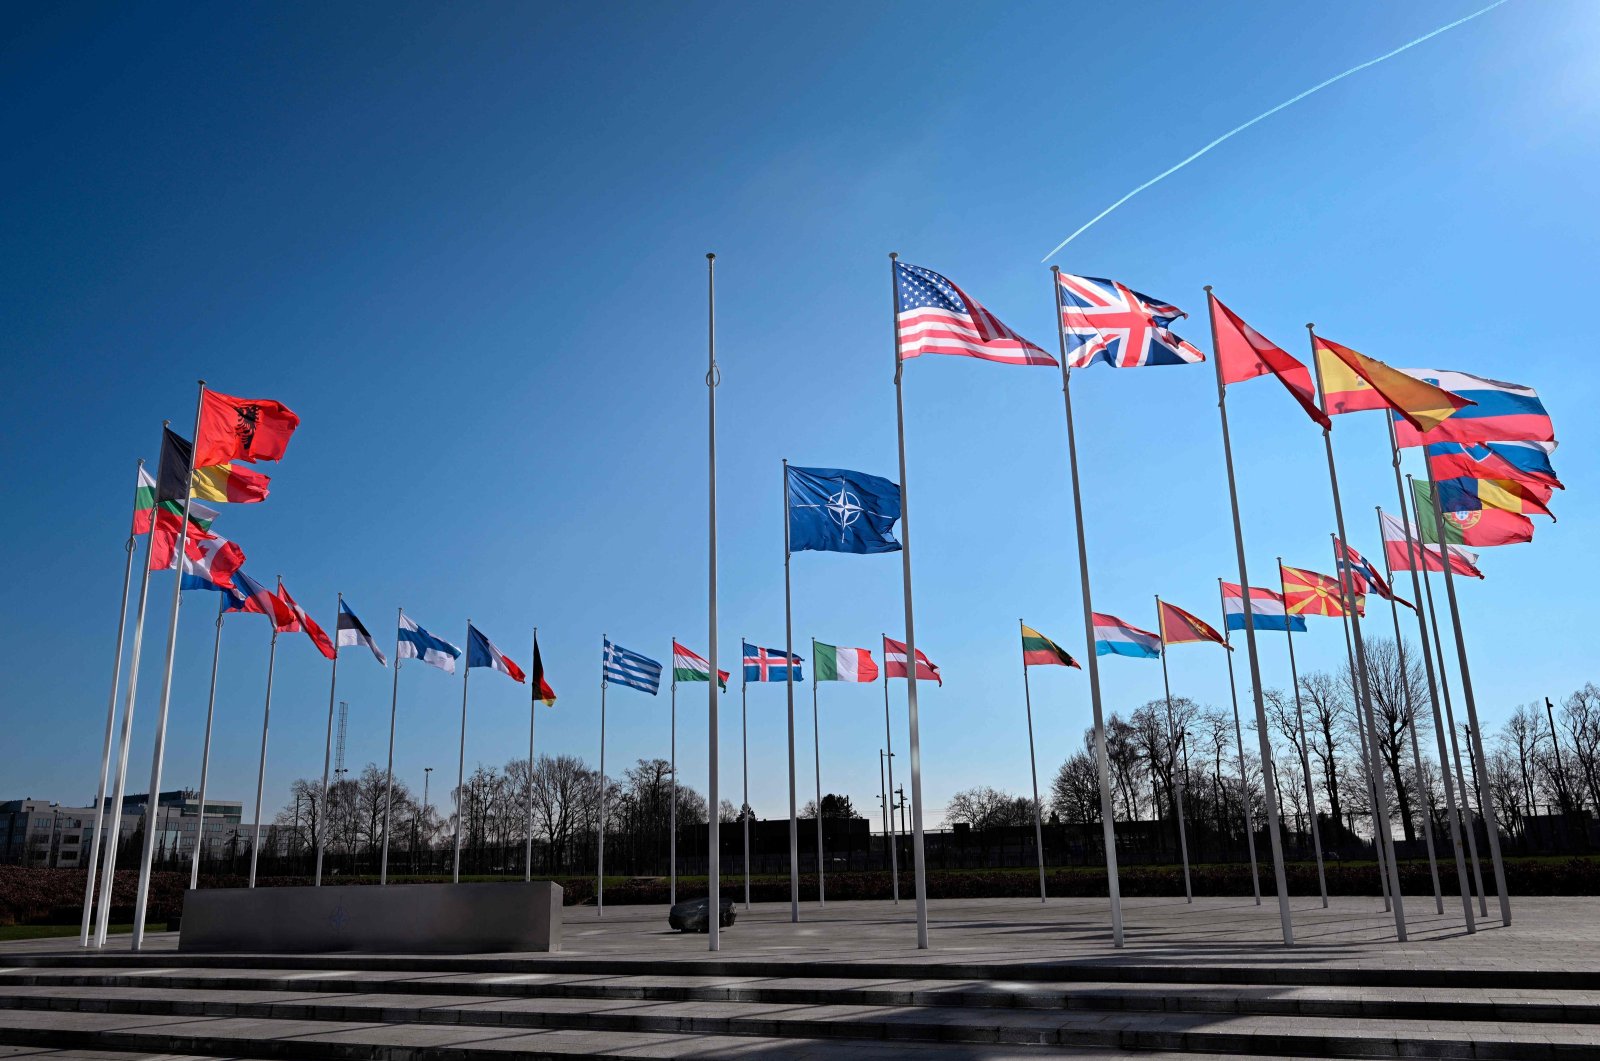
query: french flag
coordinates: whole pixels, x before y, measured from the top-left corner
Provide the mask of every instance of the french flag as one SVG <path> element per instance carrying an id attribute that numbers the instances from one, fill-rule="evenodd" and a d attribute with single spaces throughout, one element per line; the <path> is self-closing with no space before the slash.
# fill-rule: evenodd
<path id="1" fill-rule="evenodd" d="M 1395 413 L 1394 423 L 1398 444 L 1403 447 L 1448 442 L 1471 444 L 1507 440 L 1542 442 L 1554 442 L 1553 425 L 1536 391 L 1531 388 L 1456 371 L 1432 369 L 1404 369 L 1406 374 L 1464 397 L 1476 403 L 1462 409 L 1429 431 L 1422 432 Z"/>
<path id="2" fill-rule="evenodd" d="M 1093 613 L 1093 620 L 1096 655 L 1118 655 L 1136 658 L 1159 658 L 1161 654 L 1161 640 L 1158 634 L 1135 627 L 1111 615 L 1100 613 Z"/>
<path id="3" fill-rule="evenodd" d="M 523 683 L 526 677 L 521 668 L 505 655 L 484 635 L 469 623 L 469 631 L 467 659 L 467 668 L 488 667 L 506 675 L 516 682 Z"/>
<path id="4" fill-rule="evenodd" d="M 1251 605 L 1250 609 L 1254 627 L 1258 630 L 1305 632 L 1307 627 L 1303 616 L 1291 616 L 1287 614 L 1283 595 L 1265 588 L 1251 587 L 1250 594 Z M 1222 590 L 1226 629 L 1231 630 L 1245 630 L 1244 599 L 1241 588 L 1238 584 L 1222 582 Z"/>

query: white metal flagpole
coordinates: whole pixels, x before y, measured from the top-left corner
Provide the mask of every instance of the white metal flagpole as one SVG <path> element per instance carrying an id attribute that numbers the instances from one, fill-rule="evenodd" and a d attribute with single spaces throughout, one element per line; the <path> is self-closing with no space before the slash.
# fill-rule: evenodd
<path id="1" fill-rule="evenodd" d="M 1320 840 L 1320 831 L 1309 762 L 1309 747 L 1305 729 L 1303 709 L 1292 637 L 1292 617 L 1288 612 L 1286 587 L 1284 583 L 1282 558 L 1276 559 L 1280 580 L 1280 593 L 1285 597 L 1285 630 L 1295 702 L 1297 727 L 1309 817 L 1318 874 L 1319 892 L 1323 908 L 1328 908 L 1329 904 L 1322 846 Z"/>
<path id="2" fill-rule="evenodd" d="M 1240 798 L 1245 827 L 1248 852 L 1251 862 L 1253 895 L 1256 906 L 1262 903 L 1258 863 L 1254 837 L 1253 814 L 1250 801 L 1246 762 L 1242 741 L 1242 731 L 1231 648 L 1231 632 L 1226 611 L 1226 598 L 1223 592 L 1223 579 L 1219 578 L 1219 596 L 1223 603 L 1223 631 L 1226 645 L 1225 654 L 1227 664 L 1232 705 L 1239 769 Z M 1243 607 L 1248 608 L 1250 603 L 1245 600 Z M 1318 850 L 1320 870 L 1320 846 Z"/>
<path id="3" fill-rule="evenodd" d="M 342 592 L 338 592 L 335 622 L 334 654 L 330 678 L 330 691 L 325 744 L 324 769 L 322 777 L 320 801 L 317 810 L 317 844 L 314 886 L 321 886 L 326 834 L 329 821 L 327 804 L 331 758 L 334 710 L 336 701 L 336 691 L 338 656 L 338 621 L 342 606 Z"/>
<path id="4" fill-rule="evenodd" d="M 600 725 L 600 756 L 597 837 L 597 917 L 603 917 L 605 836 L 606 826 L 607 779 L 605 773 L 605 736 L 607 683 L 605 666 L 606 661 L 603 655 L 602 671 Z M 603 645 L 609 645 L 608 635 L 603 634 Z"/>
<path id="5" fill-rule="evenodd" d="M 467 660 L 463 660 L 463 692 L 458 759 L 458 783 L 456 787 L 456 824 L 454 842 L 453 871 L 453 883 L 460 883 L 461 845 L 465 804 L 464 799 L 464 766 L 465 734 L 468 704 L 468 689 L 471 669 L 469 656 Z M 472 641 L 472 623 L 468 618 L 466 636 L 469 652 Z"/>
<path id="6" fill-rule="evenodd" d="M 671 778 L 669 812 L 669 904 L 676 905 L 676 887 L 677 867 L 676 844 L 677 776 L 676 769 L 676 669 L 674 665 L 672 680 L 670 684 L 670 752 L 669 767 Z M 673 642 L 673 655 L 676 655 L 676 641 L 674 637 Z"/>
<path id="7" fill-rule="evenodd" d="M 392 802 L 394 745 L 395 741 L 399 671 L 401 666 L 400 647 L 400 621 L 403 617 L 403 606 L 397 609 L 397 631 L 391 705 L 391 713 L 386 774 L 383 837 L 380 871 L 380 885 L 386 884 Z"/>
<path id="8" fill-rule="evenodd" d="M 200 417 L 205 391 L 205 383 L 202 379 L 198 384 L 194 432 L 191 438 L 190 459 L 185 474 L 185 498 L 175 546 L 175 568 L 164 675 L 157 724 L 147 807 L 147 822 L 135 902 L 131 946 L 137 952 L 142 946 L 156 839 L 156 815 L 164 757 L 176 640 L 181 601 L 182 571 L 193 492 L 194 457 L 198 449 Z"/>
<path id="9" fill-rule="evenodd" d="M 824 856 L 822 799 L 822 790 L 820 780 L 820 728 L 818 704 L 818 676 L 816 668 L 816 639 L 812 637 L 812 648 L 813 721 L 814 727 L 814 759 L 816 783 L 816 815 L 815 819 L 817 846 L 818 899 L 820 906 L 825 904 L 824 878 L 825 871 Z"/>
<path id="10" fill-rule="evenodd" d="M 1042 812 L 1038 791 L 1035 747 L 1031 708 L 1031 695 L 1026 657 L 1026 648 L 1024 644 L 1022 654 L 1022 672 L 1024 680 L 1025 704 L 1029 749 L 1037 857 L 1041 904 L 1047 900 L 1044 849 L 1042 835 Z M 1019 637 L 1026 637 L 1021 628 L 1025 625 L 1019 617 Z"/>
<path id="11" fill-rule="evenodd" d="M 884 701 L 885 705 L 886 757 L 888 776 L 888 796 L 885 803 L 886 815 L 886 840 L 889 846 L 891 875 L 892 896 L 895 904 L 899 904 L 898 848 L 899 832 L 893 829 L 893 810 L 888 804 L 894 792 L 892 736 L 888 683 L 886 633 L 882 637 Z"/>
<path id="12" fill-rule="evenodd" d="M 1353 700 L 1352 715 L 1356 722 L 1359 747 L 1359 761 L 1369 807 L 1376 807 L 1376 802 L 1371 779 L 1371 759 L 1369 755 L 1365 725 L 1359 702 L 1359 691 L 1355 690 L 1356 663 L 1350 628 L 1350 614 L 1353 609 L 1351 602 L 1344 597 L 1341 587 L 1340 601 L 1347 652 L 1347 673 L 1350 677 Z M 1377 842 L 1374 830 L 1375 863 L 1380 879 L 1380 891 L 1385 912 L 1392 912 L 1392 906 L 1387 865 L 1382 844 Z M 1337 571 L 1339 559 L 1335 550 L 1335 568 Z"/>
<path id="13" fill-rule="evenodd" d="M 750 815 L 748 776 L 748 749 L 747 682 L 744 677 L 744 670 L 742 656 L 745 640 L 741 635 L 741 729 L 743 756 L 743 791 L 742 800 L 744 895 L 745 910 L 750 910 L 751 873 L 750 864 Z"/>
<path id="14" fill-rule="evenodd" d="M 125 568 L 120 601 L 112 685 L 108 701 L 108 710 L 96 802 L 95 822 L 86 869 L 86 881 L 79 946 L 87 947 L 90 941 L 95 880 L 105 823 L 106 792 L 115 737 L 115 725 L 117 698 L 121 682 L 121 668 L 136 535 L 130 522 L 130 532 L 125 543 Z M 137 519 L 141 474 L 137 474 L 133 516 Z M 142 473 L 144 463 L 142 458 L 137 461 L 137 472 Z M 152 509 L 152 534 L 155 515 Z"/>
<path id="15" fill-rule="evenodd" d="M 258 780 L 256 792 L 254 838 L 252 844 L 249 878 L 249 887 L 255 888 L 262 831 L 261 817 L 263 812 L 264 778 L 272 698 L 275 663 L 275 652 L 278 633 L 274 616 L 274 626 L 269 649 L 269 665 L 266 688 L 260 755 L 258 766 Z M 282 594 L 281 575 L 278 579 L 278 593 Z"/>
<path id="16" fill-rule="evenodd" d="M 792 642 L 792 599 L 790 579 L 790 539 L 788 485 L 788 461 L 783 459 L 784 529 L 785 630 L 788 760 L 790 825 L 789 834 L 791 922 L 799 923 L 798 822 L 794 701 L 794 672 Z"/>
<path id="17" fill-rule="evenodd" d="M 527 820 L 525 844 L 525 881 L 531 881 L 531 870 L 533 851 L 534 814 L 535 806 L 535 723 L 540 691 L 533 677 L 530 677 L 531 692 L 530 709 L 528 769 L 527 778 L 528 787 L 526 808 Z M 533 627 L 532 659 L 538 659 L 537 627 Z"/>
<path id="18" fill-rule="evenodd" d="M 721 871 L 719 758 L 719 719 L 720 697 L 718 666 L 718 559 L 716 469 L 716 388 L 721 380 L 715 354 L 715 253 L 708 253 L 708 401 L 708 744 L 708 950 L 714 952 L 720 949 L 720 893 Z"/>
<path id="19" fill-rule="evenodd" d="M 1185 886 L 1186 903 L 1192 904 L 1193 897 L 1186 834 L 1184 803 L 1184 782 L 1180 774 L 1178 761 L 1179 743 L 1173 714 L 1167 658 L 1168 646 L 1164 638 L 1165 631 L 1161 611 L 1161 598 L 1156 594 L 1159 634 L 1161 641 L 1161 658 L 1169 735 L 1169 763 L 1172 769 L 1172 780 Z M 1187 766 L 1187 755 L 1183 766 Z"/>
<path id="20" fill-rule="evenodd" d="M 1099 779 L 1101 811 L 1113 940 L 1116 949 L 1125 946 L 1115 832 L 1115 810 L 1112 795 L 1098 660 L 1094 638 L 1093 607 L 1084 527 L 1081 482 L 1078 467 L 1075 432 L 1070 387 L 1071 372 L 1067 355 L 1060 292 L 1060 267 L 1052 267 L 1052 285 L 1056 308 L 1056 319 L 1060 348 L 1070 473 L 1073 497 L 1084 626 L 1087 646 L 1086 661 L 1089 677 Z"/>
<path id="21" fill-rule="evenodd" d="M 216 630 L 202 756 L 201 773 L 198 797 L 199 805 L 196 827 L 194 848 L 191 858 L 191 868 L 190 889 L 197 889 L 202 848 L 204 844 L 205 821 L 209 774 L 209 760 L 211 748 L 222 627 L 224 614 L 228 603 L 228 595 L 222 594 L 220 599 L 215 625 Z"/>

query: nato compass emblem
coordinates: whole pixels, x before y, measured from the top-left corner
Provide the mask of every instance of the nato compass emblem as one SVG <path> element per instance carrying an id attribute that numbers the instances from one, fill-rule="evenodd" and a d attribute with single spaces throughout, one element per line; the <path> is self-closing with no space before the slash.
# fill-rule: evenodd
<path id="1" fill-rule="evenodd" d="M 830 495 L 824 507 L 834 521 L 839 525 L 842 538 L 845 531 L 866 513 L 856 495 L 846 488 L 841 487 L 838 492 Z"/>

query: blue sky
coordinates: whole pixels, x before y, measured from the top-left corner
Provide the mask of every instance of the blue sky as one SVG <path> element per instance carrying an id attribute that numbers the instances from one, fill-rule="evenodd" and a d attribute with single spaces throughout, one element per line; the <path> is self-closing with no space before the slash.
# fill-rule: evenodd
<path id="1" fill-rule="evenodd" d="M 666 660 L 673 635 L 705 651 L 704 252 L 718 256 L 722 645 L 783 643 L 781 458 L 897 476 L 887 251 L 946 273 L 1017 329 L 1054 348 L 1046 250 L 1115 198 L 1218 134 L 1312 84 L 1474 9 L 1459 2 L 1121 7 L 912 5 L 310 5 L 187 10 L 78 6 L 11 11 L 0 79 L 5 144 L 1 424 L 12 502 L 0 524 L 11 566 L 0 691 L 6 737 L 0 796 L 89 801 L 99 760 L 133 462 L 156 457 L 161 419 L 191 423 L 195 382 L 286 402 L 304 418 L 266 504 L 229 509 L 217 526 L 329 626 L 340 590 L 391 651 L 395 607 L 460 644 L 468 617 L 521 663 L 535 623 L 560 704 L 540 716 L 540 750 L 597 757 L 600 635 Z M 1596 677 L 1590 629 L 1596 381 L 1582 324 L 1555 329 L 1554 308 L 1589 289 L 1599 227 L 1584 177 L 1600 163 L 1600 74 L 1592 59 L 1600 12 L 1580 2 L 1512 3 L 1267 120 L 1103 220 L 1056 259 L 1068 271 L 1115 277 L 1191 312 L 1179 332 L 1209 350 L 1202 284 L 1293 353 L 1305 351 L 1304 325 L 1395 365 L 1457 368 L 1540 387 L 1561 436 L 1559 523 L 1484 558 L 1489 581 L 1462 588 L 1474 677 L 1486 722 Z M 1027 786 L 1017 617 L 1081 653 L 1082 633 L 1058 373 L 946 357 L 908 365 L 906 395 L 919 642 L 947 677 L 921 699 L 929 824 L 959 788 Z M 1131 372 L 1091 369 L 1075 381 L 1096 608 L 1148 625 L 1156 594 L 1215 618 L 1217 576 L 1235 573 L 1212 372 L 1210 365 Z M 1229 399 L 1251 571 L 1269 575 L 1274 557 L 1326 569 L 1332 517 L 1319 434 L 1275 382 L 1237 385 Z M 868 646 L 902 626 L 898 559 L 801 553 L 793 561 L 796 638 Z M 213 792 L 246 800 L 253 793 L 269 632 L 244 615 L 224 628 Z M 268 776 L 269 807 L 321 766 L 328 665 L 298 635 L 280 644 Z M 823 784 L 873 808 L 883 727 L 881 688 L 823 688 Z M 457 741 L 460 680 L 414 664 L 401 672 L 397 771 L 419 786 L 424 765 L 448 779 Z M 188 594 L 181 620 L 164 788 L 197 783 L 214 599 Z M 1382 422 L 1374 413 L 1335 421 L 1352 541 L 1378 554 L 1373 505 L 1394 502 Z M 474 682 L 467 761 L 500 764 L 526 747 L 525 691 L 483 671 Z M 384 760 L 391 673 L 350 652 L 340 673 L 353 764 Z M 1042 779 L 1080 742 L 1090 706 L 1080 671 L 1033 675 Z M 786 811 L 782 687 L 750 688 L 752 803 L 763 816 Z M 668 702 L 620 689 L 609 701 L 608 766 L 668 752 Z M 148 778 L 170 582 L 154 578 L 129 789 Z M 1173 692 L 1226 705 L 1221 653 L 1195 645 L 1172 653 Z M 1107 708 L 1125 710 L 1161 693 L 1158 666 L 1112 658 L 1103 668 Z M 684 780 L 706 789 L 705 699 L 700 691 L 679 705 Z M 723 792 L 738 801 L 738 686 L 723 707 Z M 1337 626 L 1321 624 L 1300 645 L 1304 668 L 1334 666 L 1344 654 Z M 810 788 L 809 689 L 799 698 L 802 799 Z M 1281 641 L 1263 641 L 1263 681 L 1288 683 Z M 904 748 L 904 694 L 895 689 L 896 746 Z"/>

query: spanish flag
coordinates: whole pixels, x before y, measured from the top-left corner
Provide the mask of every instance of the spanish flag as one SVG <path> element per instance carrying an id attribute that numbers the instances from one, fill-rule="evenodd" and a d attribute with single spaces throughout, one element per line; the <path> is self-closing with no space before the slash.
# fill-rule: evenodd
<path id="1" fill-rule="evenodd" d="M 1313 344 L 1323 388 L 1323 406 L 1329 415 L 1369 410 L 1391 409 L 1419 431 L 1429 431 L 1461 409 L 1476 403 L 1452 392 L 1421 381 L 1382 362 L 1313 334 Z"/>

